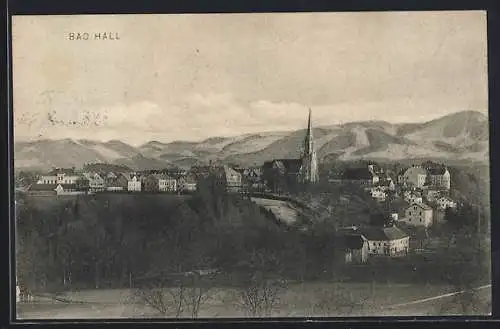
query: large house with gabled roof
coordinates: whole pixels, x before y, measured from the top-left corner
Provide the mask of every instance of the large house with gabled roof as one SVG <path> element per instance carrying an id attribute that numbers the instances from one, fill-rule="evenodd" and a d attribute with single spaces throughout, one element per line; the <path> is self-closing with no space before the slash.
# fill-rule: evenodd
<path id="1" fill-rule="evenodd" d="M 365 263 L 369 258 L 378 256 L 387 257 L 398 257 L 407 256 L 409 249 L 409 235 L 400 229 L 394 226 L 388 227 L 365 227 L 361 228 L 353 227 L 340 229 L 337 233 L 340 242 L 340 246 L 344 249 L 345 263 Z"/>

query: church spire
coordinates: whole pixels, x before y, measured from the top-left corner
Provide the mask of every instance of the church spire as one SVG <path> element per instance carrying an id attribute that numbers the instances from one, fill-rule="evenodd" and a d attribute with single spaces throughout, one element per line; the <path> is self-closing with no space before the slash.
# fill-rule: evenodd
<path id="1" fill-rule="evenodd" d="M 304 152 L 302 156 L 302 160 L 303 180 L 306 182 L 313 183 L 319 181 L 318 168 L 316 154 L 314 147 L 311 115 L 312 111 L 309 109 L 308 121 L 307 126 L 307 130 L 304 142 Z"/>
<path id="2" fill-rule="evenodd" d="M 313 135 L 312 131 L 311 112 L 312 112 L 310 108 L 309 109 L 308 122 L 306 135 L 305 142 L 305 146 L 304 153 L 307 154 L 311 154 L 313 151 Z"/>

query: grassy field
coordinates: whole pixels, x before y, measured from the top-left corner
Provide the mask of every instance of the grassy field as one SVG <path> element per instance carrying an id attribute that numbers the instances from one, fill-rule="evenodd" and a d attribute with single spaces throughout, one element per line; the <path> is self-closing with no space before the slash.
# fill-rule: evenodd
<path id="1" fill-rule="evenodd" d="M 277 219 L 287 224 L 292 224 L 296 222 L 298 214 L 297 210 L 290 203 L 286 201 L 277 200 L 260 198 L 256 198 L 252 197 L 251 200 L 260 206 L 270 211 L 275 215 Z"/>
<path id="2" fill-rule="evenodd" d="M 380 316 L 384 315 L 405 316 L 460 314 L 465 312 L 457 298 L 450 297 L 419 303 L 401 306 L 397 305 L 444 294 L 455 291 L 451 287 L 440 285 L 377 284 L 317 282 L 315 283 L 299 283 L 291 284 L 284 290 L 279 293 L 279 301 L 272 313 L 272 317 L 356 316 Z M 66 303 L 50 304 L 44 303 L 19 305 L 19 319 L 117 318 L 148 318 L 161 317 L 156 311 L 148 307 L 131 302 L 131 291 L 124 289 L 92 290 L 64 293 L 63 298 L 79 302 L 74 304 Z M 199 318 L 218 318 L 245 317 L 246 313 L 238 304 L 238 291 L 230 288 L 214 288 L 208 293 L 209 299 L 201 306 Z M 470 314 L 483 315 L 488 314 L 487 305 L 491 300 L 491 292 L 487 290 L 482 290 L 477 297 L 479 301 L 468 311 Z"/>

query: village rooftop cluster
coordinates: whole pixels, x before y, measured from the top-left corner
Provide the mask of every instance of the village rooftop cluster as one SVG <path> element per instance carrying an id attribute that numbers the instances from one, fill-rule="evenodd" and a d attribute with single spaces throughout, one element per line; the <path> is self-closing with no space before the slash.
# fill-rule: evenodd
<path id="1" fill-rule="evenodd" d="M 392 225 L 343 228 L 340 232 L 345 239 L 346 253 L 346 261 L 358 261 L 365 262 L 369 255 L 399 256 L 408 254 L 409 236 L 398 227 L 399 225 L 426 229 L 443 220 L 446 208 L 457 208 L 457 202 L 450 197 L 451 175 L 445 164 L 430 167 L 414 165 L 395 173 L 376 164 L 346 168 L 341 173 L 320 179 L 311 122 L 311 112 L 309 116 L 306 135 L 302 145 L 302 153 L 299 159 L 275 159 L 266 162 L 261 166 L 244 168 L 215 163 L 204 166 L 195 166 L 189 169 L 174 169 L 138 171 L 128 172 L 124 170 L 100 170 L 96 171 L 56 168 L 47 175 L 40 176 L 36 182 L 27 188 L 30 195 L 67 195 L 113 193 L 149 193 L 182 194 L 194 193 L 202 181 L 210 177 L 229 193 L 266 195 L 270 198 L 286 195 L 292 196 L 297 187 L 305 184 L 312 185 L 320 183 L 357 186 L 368 194 L 378 203 L 390 204 L 389 214 Z"/>

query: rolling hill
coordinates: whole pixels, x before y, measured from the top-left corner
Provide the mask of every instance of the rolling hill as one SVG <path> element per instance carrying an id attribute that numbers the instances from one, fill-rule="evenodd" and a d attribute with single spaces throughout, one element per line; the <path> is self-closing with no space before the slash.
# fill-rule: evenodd
<path id="1" fill-rule="evenodd" d="M 47 169 L 54 166 L 67 167 L 75 166 L 80 167 L 87 163 L 106 163 L 122 165 L 135 169 L 158 168 L 173 166 L 188 167 L 194 165 L 207 163 L 212 160 L 243 165 L 258 165 L 274 158 L 294 158 L 300 155 L 302 142 L 305 136 L 305 129 L 286 132 L 269 132 L 257 134 L 244 134 L 233 137 L 214 137 L 199 142 L 187 141 L 176 141 L 169 143 L 151 141 L 136 148 L 116 140 L 105 142 L 66 139 L 60 140 L 42 140 L 31 142 L 17 141 L 14 146 L 15 168 Z M 436 159 L 447 161 L 478 161 L 487 162 L 489 157 L 489 124 L 487 116 L 479 112 L 471 111 L 464 111 L 445 116 L 428 122 L 396 124 L 380 121 L 353 122 L 344 124 L 314 128 L 315 147 L 320 161 L 368 159 L 379 160 Z"/>

